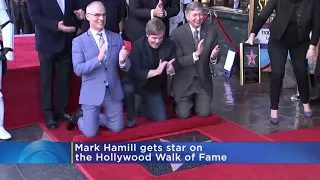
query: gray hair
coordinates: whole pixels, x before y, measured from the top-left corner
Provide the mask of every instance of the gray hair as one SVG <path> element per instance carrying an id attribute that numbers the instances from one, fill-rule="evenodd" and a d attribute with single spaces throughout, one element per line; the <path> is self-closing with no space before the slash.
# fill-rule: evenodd
<path id="1" fill-rule="evenodd" d="M 186 14 L 190 12 L 190 11 L 194 11 L 198 10 L 203 11 L 204 9 L 203 4 L 199 2 L 195 1 L 194 1 L 190 3 L 186 6 L 186 11 L 185 9 Z"/>
<path id="2" fill-rule="evenodd" d="M 146 25 L 146 34 L 149 35 L 159 35 L 161 33 L 165 33 L 165 26 L 163 22 L 158 18 L 153 18 L 149 20 Z"/>

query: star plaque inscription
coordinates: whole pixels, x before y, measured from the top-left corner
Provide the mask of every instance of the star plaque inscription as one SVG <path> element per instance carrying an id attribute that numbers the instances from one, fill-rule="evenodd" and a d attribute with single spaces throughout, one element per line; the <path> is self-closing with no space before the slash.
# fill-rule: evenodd
<path id="1" fill-rule="evenodd" d="M 258 44 L 254 44 L 252 45 L 248 44 L 240 43 L 240 83 L 241 85 L 248 84 L 253 84 L 260 83 L 261 81 L 260 61 L 260 45 Z"/>

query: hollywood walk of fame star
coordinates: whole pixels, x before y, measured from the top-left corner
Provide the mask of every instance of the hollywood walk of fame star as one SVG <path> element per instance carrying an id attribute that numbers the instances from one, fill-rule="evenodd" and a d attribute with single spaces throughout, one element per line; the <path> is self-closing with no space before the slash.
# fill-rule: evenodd
<path id="1" fill-rule="evenodd" d="M 248 59 L 248 64 L 246 65 L 252 65 L 250 64 L 256 65 L 255 59 L 257 56 L 258 55 L 254 54 L 252 50 L 251 50 L 249 55 L 246 55 Z"/>
<path id="2" fill-rule="evenodd" d="M 170 163 L 170 165 L 172 169 L 173 172 L 177 171 L 184 163 Z M 160 138 L 159 137 L 161 143 L 162 142 L 170 142 L 170 141 Z M 213 140 L 208 140 L 206 141 L 202 141 L 205 142 L 213 142 Z"/>
<path id="3" fill-rule="evenodd" d="M 159 176 L 172 173 L 181 171 L 195 168 L 208 165 L 208 163 L 187 163 L 183 161 L 180 163 L 141 163 L 142 166 L 149 172 L 153 175 L 155 176 Z M 180 133 L 178 134 L 165 136 L 147 140 L 143 142 L 181 142 L 179 143 L 187 142 L 217 142 L 209 137 L 203 134 L 198 131 L 189 131 L 191 132 Z"/>

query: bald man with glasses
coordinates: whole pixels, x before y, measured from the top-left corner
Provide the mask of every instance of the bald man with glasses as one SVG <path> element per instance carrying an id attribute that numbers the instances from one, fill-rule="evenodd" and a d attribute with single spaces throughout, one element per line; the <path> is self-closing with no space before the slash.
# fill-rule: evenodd
<path id="1" fill-rule="evenodd" d="M 96 136 L 98 132 L 99 126 L 103 126 L 114 132 L 119 132 L 124 128 L 123 109 L 122 101 L 124 97 L 119 75 L 119 68 L 124 71 L 129 71 L 131 64 L 128 58 L 128 53 L 124 45 L 121 35 L 112 32 L 105 29 L 106 17 L 106 11 L 103 4 L 99 1 L 91 2 L 86 9 L 86 18 L 89 22 L 89 30 L 84 33 L 73 40 L 72 49 L 72 61 L 75 74 L 82 77 L 82 86 L 81 86 L 79 102 L 82 106 L 74 118 L 71 119 L 68 125 L 77 125 L 82 133 L 88 138 Z M 104 113 L 100 113 L 102 107 Z"/>
<path id="2" fill-rule="evenodd" d="M 100 1 L 104 6 L 106 10 L 106 16 L 107 20 L 104 28 L 115 33 L 122 33 L 122 21 L 125 14 L 125 4 L 124 0 L 100 0 Z M 76 13 L 81 21 L 81 33 L 86 32 L 89 28 L 89 21 L 86 19 L 84 14 L 87 13 L 88 15 L 88 12 L 86 12 L 86 8 L 90 3 L 96 1 L 94 0 L 77 0 L 77 6 L 83 11 L 81 12 L 76 12 Z M 100 15 L 96 14 L 94 15 L 98 16 Z"/>

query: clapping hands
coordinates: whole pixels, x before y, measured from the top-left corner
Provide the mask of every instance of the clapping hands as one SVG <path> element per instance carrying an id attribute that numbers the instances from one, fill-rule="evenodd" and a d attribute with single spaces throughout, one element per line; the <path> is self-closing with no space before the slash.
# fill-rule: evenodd
<path id="1" fill-rule="evenodd" d="M 163 7 L 163 3 L 162 0 L 159 0 L 159 2 L 156 7 L 157 8 L 153 9 L 153 12 L 154 16 L 161 18 L 165 16 L 165 12 Z"/>
<path id="2" fill-rule="evenodd" d="M 162 74 L 164 69 L 166 68 L 167 75 L 168 74 L 174 74 L 175 70 L 174 72 L 173 62 L 176 60 L 174 58 L 169 61 L 162 61 L 160 58 L 159 65 L 156 70 L 157 71 L 157 75 L 158 75 Z"/>
<path id="3" fill-rule="evenodd" d="M 127 51 L 125 46 L 123 46 L 119 53 L 119 60 L 120 64 L 124 64 L 127 58 L 129 53 L 127 52 L 129 51 Z"/>

